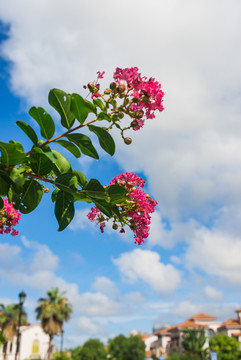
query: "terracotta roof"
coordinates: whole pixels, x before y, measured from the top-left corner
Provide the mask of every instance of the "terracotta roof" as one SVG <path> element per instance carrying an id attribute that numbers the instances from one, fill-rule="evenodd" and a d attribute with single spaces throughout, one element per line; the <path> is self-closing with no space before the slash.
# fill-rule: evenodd
<path id="1" fill-rule="evenodd" d="M 195 322 L 189 319 L 185 321 L 184 322 L 172 327 L 173 328 L 200 328 L 206 328 L 207 326 L 207 325 L 195 323 Z"/>
<path id="2" fill-rule="evenodd" d="M 189 320 L 216 320 L 216 317 L 209 315 L 201 313 L 197 313 L 199 314 L 192 316 L 194 317 L 189 318 Z"/>
<path id="3" fill-rule="evenodd" d="M 241 325 L 238 319 L 234 318 L 233 318 L 231 319 L 230 319 L 222 323 L 219 327 L 219 328 L 227 326 L 240 326 L 241 328 Z"/>
<path id="4" fill-rule="evenodd" d="M 241 332 L 237 333 L 232 333 L 232 336 L 237 337 L 241 336 Z"/>
<path id="5" fill-rule="evenodd" d="M 234 311 L 238 313 L 239 312 L 241 312 L 241 308 L 238 309 Z"/>
<path id="6" fill-rule="evenodd" d="M 171 329 L 176 327 L 176 325 L 172 326 L 171 326 L 161 330 L 153 333 L 153 335 L 156 335 L 168 333 L 169 329 L 170 331 Z"/>

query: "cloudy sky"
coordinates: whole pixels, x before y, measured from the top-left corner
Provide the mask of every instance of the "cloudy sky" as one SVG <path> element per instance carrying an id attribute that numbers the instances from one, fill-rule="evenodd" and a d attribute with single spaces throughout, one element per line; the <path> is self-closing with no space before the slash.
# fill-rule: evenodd
<path id="1" fill-rule="evenodd" d="M 48 289 L 56 286 L 65 291 L 74 308 L 74 315 L 65 328 L 65 347 L 80 345 L 90 337 L 98 337 L 105 342 L 109 337 L 122 333 L 127 334 L 134 329 L 151 333 L 154 324 L 175 324 L 199 312 L 205 312 L 222 320 L 235 316 L 234 310 L 241 306 L 241 131 L 241 25 L 240 20 L 241 4 L 239 0 L 219 1 L 211 0 L 121 0 L 62 1 L 56 0 L 0 0 L 0 66 L 1 140 L 7 141 L 11 139 L 23 141 L 27 149 L 31 145 L 14 123 L 18 120 L 31 121 L 27 110 L 32 106 L 48 107 L 47 101 L 48 91 L 54 87 L 83 94 L 83 85 L 96 78 L 97 70 L 106 72 L 103 84 L 109 84 L 116 67 L 137 66 L 142 74 L 160 81 L 165 95 L 164 103 L 165 111 L 148 121 L 142 131 L 128 133 L 134 142 L 127 147 L 116 133 L 117 152 L 113 159 L 104 154 L 99 162 L 82 157 L 79 161 L 73 160 L 74 167 L 106 184 L 119 172 L 134 171 L 147 180 L 147 191 L 159 202 L 158 211 L 153 215 L 151 234 L 144 246 L 136 246 L 130 233 L 124 236 L 108 230 L 104 235 L 87 220 L 88 205 L 79 205 L 75 219 L 70 227 L 61 233 L 57 233 L 57 224 L 48 194 L 34 213 L 23 216 L 19 227 L 20 235 L 15 238 L 5 235 L 0 238 L 0 302 L 9 303 L 18 301 L 18 294 L 22 289 L 27 293 L 26 308 L 31 322 L 35 321 L 34 309 L 38 298 L 43 296 Z"/>

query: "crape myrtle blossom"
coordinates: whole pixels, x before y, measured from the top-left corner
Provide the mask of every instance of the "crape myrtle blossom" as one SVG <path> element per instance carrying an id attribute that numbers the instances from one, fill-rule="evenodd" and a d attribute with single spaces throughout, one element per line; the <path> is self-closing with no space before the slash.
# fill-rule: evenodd
<path id="1" fill-rule="evenodd" d="M 133 67 L 124 69 L 116 68 L 113 76 L 114 82 L 110 83 L 110 88 L 105 89 L 102 95 L 100 91 L 99 79 L 102 79 L 105 72 L 97 71 L 97 81 L 88 84 L 88 87 L 91 93 L 91 98 L 102 98 L 106 105 L 106 111 L 112 103 L 113 109 L 111 113 L 116 115 L 121 120 L 125 114 L 131 116 L 131 123 L 129 127 L 122 129 L 122 136 L 124 130 L 131 128 L 136 131 L 143 127 L 146 119 L 151 119 L 155 118 L 155 110 L 162 112 L 164 108 L 162 104 L 164 95 L 164 93 L 161 89 L 161 84 L 153 78 L 149 78 L 142 76 L 137 67 Z M 115 122 L 115 126 L 121 129 L 120 123 Z M 106 99 L 105 95 L 109 95 L 109 99 Z M 109 129 L 113 127 L 110 125 Z M 128 144 L 132 142 L 127 141 Z"/>
<path id="2" fill-rule="evenodd" d="M 114 78 L 119 85 L 125 82 L 129 91 L 129 96 L 132 97 L 132 103 L 128 109 L 138 116 L 135 119 L 138 125 L 133 127 L 133 130 L 139 130 L 144 124 L 143 118 L 145 115 L 146 119 L 152 119 L 156 117 L 154 111 L 157 110 L 161 112 L 165 109 L 162 104 L 164 93 L 161 89 L 161 84 L 153 78 L 148 79 L 144 76 L 143 78 L 138 71 L 139 70 L 136 66 L 131 68 L 122 69 L 117 67 L 114 74 Z"/>
<path id="3" fill-rule="evenodd" d="M 134 233 L 135 244 L 142 245 L 149 234 L 151 219 L 150 214 L 154 212 L 157 202 L 142 190 L 137 187 L 144 188 L 145 180 L 133 173 L 126 172 L 118 175 L 112 179 L 109 185 L 117 184 L 124 187 L 127 191 L 127 197 L 130 198 L 118 206 L 123 219 L 121 222 L 114 214 L 112 228 L 116 230 L 119 229 L 118 222 L 121 224 L 120 233 L 125 232 L 123 225 L 128 225 Z M 92 223 L 94 221 L 100 225 L 100 229 L 103 234 L 106 223 L 109 219 L 95 206 L 91 208 L 91 212 L 86 215 Z"/>
<path id="4" fill-rule="evenodd" d="M 14 203 L 9 203 L 7 198 L 5 198 L 4 201 L 4 205 L 2 209 L 0 209 L 0 234 L 6 234 L 11 233 L 12 236 L 15 236 L 19 234 L 19 232 L 12 228 L 17 225 L 21 217 L 21 213 L 13 207 Z"/>

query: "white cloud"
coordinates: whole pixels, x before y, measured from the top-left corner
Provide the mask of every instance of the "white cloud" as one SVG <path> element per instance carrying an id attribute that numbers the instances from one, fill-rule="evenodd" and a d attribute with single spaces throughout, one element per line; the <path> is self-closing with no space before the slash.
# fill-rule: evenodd
<path id="1" fill-rule="evenodd" d="M 160 260 L 160 256 L 158 253 L 147 250 L 136 249 L 131 252 L 121 254 L 119 258 L 113 259 L 113 263 L 118 267 L 121 273 L 125 278 L 133 283 L 138 280 L 142 280 L 148 284 L 156 291 L 161 294 L 169 294 L 175 290 L 179 284 L 181 279 L 180 274 L 173 266 L 169 264 L 165 265 Z"/>
<path id="2" fill-rule="evenodd" d="M 87 217 L 87 215 L 90 211 L 90 206 L 89 208 L 85 208 L 80 210 L 76 210 L 74 219 L 73 220 L 70 224 L 69 227 L 71 230 L 83 230 L 87 228 L 92 229 L 90 228 L 94 226 L 93 225 Z"/>
<path id="3" fill-rule="evenodd" d="M 106 316 L 118 314 L 121 310 L 121 304 L 117 302 L 106 296 L 106 295 L 99 292 L 95 293 L 86 292 L 78 297 L 78 302 L 76 305 L 76 309 L 82 313 L 82 314 L 90 316 Z"/>
<path id="4" fill-rule="evenodd" d="M 101 326 L 100 325 L 89 318 L 87 317 L 81 317 L 77 319 L 78 332 L 90 335 L 91 336 L 102 334 L 102 335 L 106 335 L 106 330 Z"/>
<path id="5" fill-rule="evenodd" d="M 222 292 L 221 292 L 215 288 L 209 285 L 208 285 L 204 288 L 204 292 L 207 297 L 213 300 L 215 300 L 219 301 L 223 300 L 224 296 L 223 296 Z"/>
<path id="6" fill-rule="evenodd" d="M 113 297 L 119 296 L 119 291 L 114 282 L 112 281 L 108 278 L 103 276 L 100 276 L 96 278 L 94 283 L 92 285 L 93 290 L 102 292 L 102 293 L 110 296 Z"/>
<path id="7" fill-rule="evenodd" d="M 238 237 L 233 237 L 228 234 L 220 232 L 216 230 L 210 231 L 206 229 L 201 229 L 196 231 L 195 237 L 191 239 L 189 247 L 185 256 L 185 263 L 189 268 L 200 269 L 206 273 L 211 275 L 218 276 L 228 281 L 232 284 L 239 285 L 241 284 L 241 280 L 239 275 L 241 271 L 241 265 L 240 261 L 241 253 L 241 239 Z"/>

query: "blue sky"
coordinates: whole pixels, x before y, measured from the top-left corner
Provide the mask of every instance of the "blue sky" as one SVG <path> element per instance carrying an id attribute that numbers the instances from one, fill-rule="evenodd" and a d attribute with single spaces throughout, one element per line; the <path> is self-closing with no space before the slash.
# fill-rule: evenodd
<path id="1" fill-rule="evenodd" d="M 0 59 L 1 141 L 12 139 L 24 142 L 26 150 L 31 145 L 15 124 L 15 120 L 25 120 L 33 126 L 27 110 L 32 106 L 48 107 L 47 101 L 48 91 L 54 87 L 83 94 L 83 85 L 95 79 L 97 70 L 106 71 L 104 84 L 108 84 L 116 67 L 138 66 L 142 74 L 160 80 L 165 96 L 164 101 L 165 111 L 146 123 L 142 131 L 129 133 L 134 142 L 127 147 L 118 135 L 114 134 L 117 150 L 113 159 L 101 152 L 101 158 L 98 162 L 83 157 L 79 160 L 72 159 L 73 167 L 106 184 L 119 172 L 134 171 L 147 180 L 147 190 L 159 203 L 157 211 L 153 216 L 150 236 L 144 246 L 135 245 L 131 234 L 121 235 L 109 230 L 102 234 L 86 217 L 88 205 L 78 205 L 75 219 L 68 229 L 58 234 L 50 195 L 46 194 L 37 210 L 29 215 L 23 215 L 18 228 L 21 234 L 15 238 L 5 235 L 0 238 L 0 302 L 9 303 L 18 301 L 18 294 L 22 289 L 27 293 L 26 308 L 31 322 L 35 322 L 34 309 L 38 298 L 43 296 L 48 289 L 56 286 L 65 291 L 74 308 L 73 318 L 65 327 L 65 347 L 72 347 L 81 344 L 90 337 L 98 337 L 105 343 L 109 337 L 122 333 L 127 334 L 133 329 L 151 334 L 153 324 L 175 324 L 199 312 L 205 312 L 222 320 L 234 316 L 234 310 L 240 307 L 241 263 L 241 207 L 240 203 L 241 185 L 241 118 L 240 95 L 241 26 L 239 17 L 241 6 L 239 0 L 221 1 L 163 0 L 129 0 L 78 1 L 40 0 L 33 1 L 0 0 Z"/>

